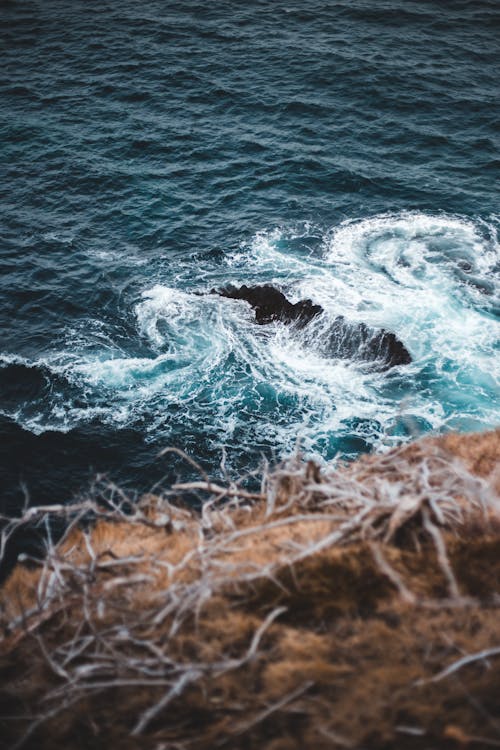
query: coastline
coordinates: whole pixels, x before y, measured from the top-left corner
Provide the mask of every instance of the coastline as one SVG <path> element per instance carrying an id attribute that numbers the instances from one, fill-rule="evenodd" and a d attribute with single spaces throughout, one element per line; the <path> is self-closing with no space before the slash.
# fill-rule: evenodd
<path id="1" fill-rule="evenodd" d="M 263 477 L 261 493 L 246 493 L 237 486 L 219 487 L 206 480 L 172 487 L 173 498 L 145 496 L 133 512 L 125 515 L 119 494 L 103 506 L 93 502 L 54 510 L 51 515 L 71 518 L 67 533 L 40 564 L 19 564 L 0 589 L 3 636 L 0 642 L 0 730 L 10 747 L 101 748 L 113 742 L 121 748 L 164 748 L 263 747 L 271 749 L 340 747 L 399 748 L 500 746 L 500 630 L 498 623 L 500 556 L 500 431 L 425 438 L 381 456 L 365 456 L 340 469 L 324 468 L 295 459 Z M 182 493 L 195 490 L 206 499 L 199 514 L 182 504 Z"/>

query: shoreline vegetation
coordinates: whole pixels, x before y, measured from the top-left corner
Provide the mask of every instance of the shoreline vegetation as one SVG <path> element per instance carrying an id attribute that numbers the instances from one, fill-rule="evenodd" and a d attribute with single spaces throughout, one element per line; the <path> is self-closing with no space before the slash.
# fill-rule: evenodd
<path id="1" fill-rule="evenodd" d="M 219 748 L 367 748 L 371 749 L 478 748 L 500 747 L 500 428 L 492 432 L 425 438 L 382 455 L 365 456 L 344 467 L 321 467 L 296 458 L 264 474 L 260 492 L 246 492 L 234 483 L 219 487 L 203 475 L 199 482 L 173 486 L 170 494 L 145 496 L 133 507 L 116 488 L 109 488 L 105 501 L 89 500 L 72 505 L 28 509 L 4 528 L 2 540 L 26 523 L 66 523 L 66 532 L 57 544 L 48 543 L 45 559 L 20 561 L 0 589 L 0 734 L 4 748 L 103 748 L 173 750 Z M 198 492 L 203 502 L 199 513 L 181 501 L 187 492 Z"/>

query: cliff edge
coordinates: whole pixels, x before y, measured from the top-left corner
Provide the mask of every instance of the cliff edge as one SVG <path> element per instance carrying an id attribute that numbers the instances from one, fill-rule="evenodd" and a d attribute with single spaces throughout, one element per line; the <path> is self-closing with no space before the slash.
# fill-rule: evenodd
<path id="1" fill-rule="evenodd" d="M 58 545 L 49 545 L 44 560 L 19 563 L 0 590 L 0 731 L 5 747 L 24 748 L 152 748 L 156 750 L 205 749 L 218 747 L 287 750 L 309 748 L 500 748 L 500 430 L 486 433 L 429 438 L 336 469 L 297 460 L 278 467 L 263 478 L 260 492 L 249 492 L 234 484 L 219 487 L 206 478 L 188 485 L 178 485 L 163 496 L 148 496 L 132 509 L 116 488 L 109 488 L 105 498 L 62 507 L 31 510 L 9 526 L 52 517 L 64 518 L 67 530 Z M 198 492 L 203 503 L 198 513 L 181 502 L 184 492 Z"/>

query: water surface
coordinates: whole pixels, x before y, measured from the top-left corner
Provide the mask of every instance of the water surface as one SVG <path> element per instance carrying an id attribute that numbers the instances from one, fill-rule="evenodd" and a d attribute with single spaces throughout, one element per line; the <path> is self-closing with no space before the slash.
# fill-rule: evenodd
<path id="1" fill-rule="evenodd" d="M 25 0 L 1 4 L 0 150 L 2 155 L 1 240 L 0 450 L 4 474 L 4 506 L 13 512 L 23 497 L 22 481 L 34 502 L 68 499 L 99 471 L 137 491 L 191 472 L 181 460 L 155 457 L 168 444 L 184 449 L 214 475 L 252 471 L 262 459 L 277 460 L 300 447 L 319 460 L 384 449 L 415 434 L 487 428 L 499 424 L 499 223 L 498 48 L 500 8 L 494 0 L 446 3 L 349 0 L 328 3 L 258 2 L 78 2 Z M 324 341 L 337 315 L 394 331 L 410 350 L 414 363 L 385 373 L 375 372 L 354 357 L 350 362 L 330 356 Z M 202 293 L 229 283 L 274 283 L 294 301 L 308 296 L 325 308 L 325 316 L 301 331 L 279 325 L 257 327 L 246 304 Z"/>

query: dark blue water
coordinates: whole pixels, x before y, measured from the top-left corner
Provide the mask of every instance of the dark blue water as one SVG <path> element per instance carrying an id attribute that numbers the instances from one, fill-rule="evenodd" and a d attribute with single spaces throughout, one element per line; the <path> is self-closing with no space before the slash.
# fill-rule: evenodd
<path id="1" fill-rule="evenodd" d="M 343 0 L 336 2 L 166 2 L 20 0 L 0 5 L 1 264 L 0 433 L 5 508 L 12 510 L 21 502 L 23 481 L 33 502 L 68 499 L 100 471 L 136 491 L 190 472 L 188 464 L 156 454 L 170 444 L 184 449 L 214 475 L 222 459 L 232 475 L 291 453 L 299 441 L 305 453 L 324 459 L 384 448 L 421 432 L 487 428 L 500 422 L 498 381 L 499 75 L 500 5 L 496 0 L 438 2 Z M 371 371 L 359 359 L 337 360 L 323 346 L 333 319 L 338 316 L 394 331 L 410 350 L 414 363 L 385 373 Z M 198 294 L 229 283 L 275 283 L 294 301 L 308 296 L 326 309 L 320 320 L 300 331 L 279 324 L 257 327 L 246 303 Z"/>

